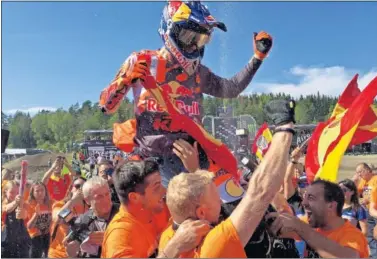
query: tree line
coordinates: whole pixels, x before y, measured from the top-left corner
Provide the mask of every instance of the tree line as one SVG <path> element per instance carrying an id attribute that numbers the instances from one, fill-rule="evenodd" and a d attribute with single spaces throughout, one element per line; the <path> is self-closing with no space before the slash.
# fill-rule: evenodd
<path id="1" fill-rule="evenodd" d="M 102 129 L 111 129 L 114 122 L 123 122 L 134 117 L 133 108 L 133 104 L 130 100 L 126 99 L 121 105 L 117 112 L 111 115 L 104 115 L 98 108 L 98 103 L 93 103 L 88 100 L 83 102 L 81 106 L 77 103 L 70 106 L 67 110 L 59 109 L 55 111 L 47 111 L 43 110 L 32 117 L 28 113 L 17 112 L 13 115 L 7 115 L 2 112 L 2 128 L 6 127 L 11 131 L 8 146 L 10 148 L 38 148 L 56 151 L 64 151 L 70 145 L 75 142 L 81 142 L 83 139 L 83 132 L 89 129 L 93 130 Z M 245 114 L 253 115 L 258 125 L 268 120 L 263 108 L 266 103 L 274 99 L 289 99 L 293 97 L 284 93 L 274 94 L 269 94 L 254 94 L 231 99 L 224 99 L 209 97 L 204 98 L 203 105 L 204 111 L 204 115 L 218 115 L 218 107 L 227 106 L 232 106 L 234 116 Z M 296 113 L 296 120 L 298 124 L 308 124 L 315 123 L 326 120 L 330 116 L 338 98 L 318 94 L 316 95 L 301 96 L 295 99 L 297 104 Z"/>

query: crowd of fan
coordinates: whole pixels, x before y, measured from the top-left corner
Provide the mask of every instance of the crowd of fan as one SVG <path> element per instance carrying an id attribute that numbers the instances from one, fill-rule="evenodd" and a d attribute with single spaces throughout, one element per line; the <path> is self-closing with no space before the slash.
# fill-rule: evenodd
<path id="1" fill-rule="evenodd" d="M 358 258 L 377 257 L 376 233 L 377 203 L 377 177 L 366 163 L 358 164 L 353 179 L 345 179 L 337 184 L 318 179 L 309 185 L 305 182 L 304 167 L 299 161 L 302 154 L 299 148 L 289 154 L 292 137 L 293 122 L 280 126 L 286 130 L 275 132 L 269 151 L 252 173 L 241 180 L 245 189 L 243 197 L 229 203 L 222 202 L 217 186 L 219 175 L 198 168 L 198 156 L 196 148 L 183 140 L 174 143 L 174 151 L 191 173 L 181 173 L 171 179 L 167 189 L 162 186 L 158 162 L 152 159 L 122 161 L 116 166 L 104 159 L 96 167 L 97 173 L 87 180 L 76 173 L 64 157 L 58 157 L 40 181 L 33 182 L 20 197 L 19 192 L 20 177 L 4 168 L 2 178 L 2 257 L 15 258 L 31 257 L 36 258 L 100 257 L 109 258 L 132 257 L 138 258 L 157 257 L 161 258 L 188 257 L 218 258 L 273 257 L 287 258 L 310 257 L 337 257 Z M 67 167 L 71 173 L 62 175 L 63 166 Z"/>

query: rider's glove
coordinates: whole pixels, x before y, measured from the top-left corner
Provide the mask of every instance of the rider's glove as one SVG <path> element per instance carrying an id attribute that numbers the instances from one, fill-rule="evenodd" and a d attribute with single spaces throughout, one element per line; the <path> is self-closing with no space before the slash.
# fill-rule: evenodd
<path id="1" fill-rule="evenodd" d="M 268 54 L 271 49 L 273 41 L 271 36 L 267 33 L 262 31 L 258 33 L 254 32 L 254 54 L 259 60 L 263 60 Z"/>
<path id="2" fill-rule="evenodd" d="M 265 110 L 268 116 L 273 122 L 276 126 L 278 126 L 286 124 L 291 122 L 296 123 L 295 120 L 295 103 L 293 100 L 289 101 L 285 100 L 275 100 L 271 101 L 266 105 Z"/>
<path id="3" fill-rule="evenodd" d="M 144 60 L 138 60 L 133 64 L 129 64 L 125 66 L 119 73 L 118 78 L 121 78 L 121 82 L 118 86 L 118 90 L 122 90 L 125 87 L 129 86 L 134 83 L 139 79 L 143 81 L 145 80 L 145 78 L 149 71 L 149 68 L 146 61 Z"/>

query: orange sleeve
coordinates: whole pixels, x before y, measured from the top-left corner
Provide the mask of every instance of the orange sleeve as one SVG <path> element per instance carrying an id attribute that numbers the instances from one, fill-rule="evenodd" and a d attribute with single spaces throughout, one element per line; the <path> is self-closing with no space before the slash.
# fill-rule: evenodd
<path id="1" fill-rule="evenodd" d="M 228 218 L 213 229 L 209 232 L 204 240 L 200 250 L 199 258 L 246 258 L 244 248 L 239 238 L 238 234 L 231 221 L 230 218 Z M 198 257 L 198 254 L 195 255 Z"/>
<path id="2" fill-rule="evenodd" d="M 351 248 L 355 250 L 359 253 L 359 258 L 368 258 L 369 256 L 369 252 L 368 243 L 365 236 L 359 231 L 356 231 L 356 228 L 355 231 L 344 232 L 341 238 L 338 243 L 343 246 Z"/>
<path id="3" fill-rule="evenodd" d="M 102 246 L 102 251 L 101 258 L 146 258 L 148 257 L 146 253 L 145 249 L 138 244 L 138 240 L 134 237 L 132 237 L 132 232 L 125 228 L 113 228 L 106 231 L 105 237 Z"/>
<path id="4" fill-rule="evenodd" d="M 30 204 L 29 205 L 25 207 L 25 209 L 27 213 L 27 217 L 25 221 L 27 227 L 28 222 L 32 219 L 32 218 L 35 212 L 35 206 L 34 206 Z M 28 231 L 31 238 L 35 237 L 38 233 L 38 229 L 34 227 L 32 228 L 27 228 Z"/>

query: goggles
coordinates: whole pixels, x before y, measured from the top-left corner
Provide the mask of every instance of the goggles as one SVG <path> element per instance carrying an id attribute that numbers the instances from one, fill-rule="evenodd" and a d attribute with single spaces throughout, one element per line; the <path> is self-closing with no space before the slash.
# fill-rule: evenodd
<path id="1" fill-rule="evenodd" d="M 177 37 L 178 41 L 185 47 L 189 47 L 196 46 L 199 50 L 209 42 L 211 38 L 211 34 L 209 33 L 202 33 L 196 32 L 192 30 L 182 28 L 178 34 Z"/>

